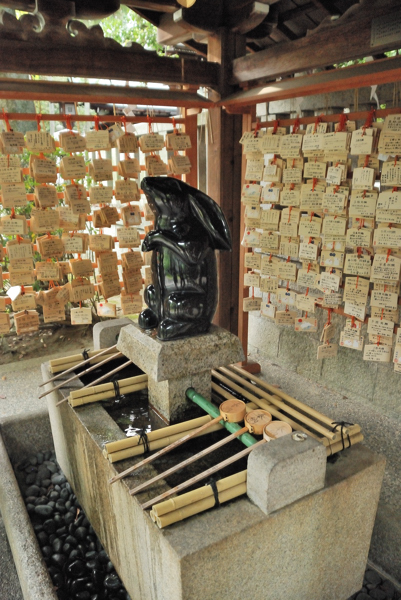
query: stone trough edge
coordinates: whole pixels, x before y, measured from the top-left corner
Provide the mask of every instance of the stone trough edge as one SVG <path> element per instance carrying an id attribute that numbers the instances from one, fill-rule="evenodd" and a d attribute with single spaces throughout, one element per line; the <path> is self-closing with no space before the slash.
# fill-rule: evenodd
<path id="1" fill-rule="evenodd" d="M 33 528 L 22 497 L 12 466 L 10 462 L 5 444 L 0 433 L 0 468 L 2 475 L 0 482 L 0 509 L 17 571 L 23 595 L 25 600 L 57 600 L 57 596 L 40 551 Z M 43 416 L 47 415 L 47 411 L 43 411 Z"/>

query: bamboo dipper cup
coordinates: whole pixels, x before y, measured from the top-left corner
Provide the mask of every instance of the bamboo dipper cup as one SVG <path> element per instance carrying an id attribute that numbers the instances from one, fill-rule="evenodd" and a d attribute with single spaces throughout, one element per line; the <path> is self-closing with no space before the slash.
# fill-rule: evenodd
<path id="1" fill-rule="evenodd" d="M 185 435 L 181 438 L 135 465 L 115 476 L 109 480 L 109 483 L 113 483 L 118 480 L 137 470 L 141 467 L 151 462 L 181 445 L 194 437 L 201 432 L 224 420 L 228 422 L 238 422 L 243 420 L 246 413 L 246 406 L 243 401 L 236 399 L 230 399 L 223 402 L 220 406 L 220 415 L 207 423 Z"/>
<path id="2" fill-rule="evenodd" d="M 263 430 L 263 436 L 266 441 L 270 441 L 289 434 L 292 432 L 292 427 L 287 423 L 283 421 L 276 420 L 265 426 Z"/>
<path id="3" fill-rule="evenodd" d="M 265 427 L 272 422 L 272 415 L 268 411 L 261 409 L 257 409 L 252 411 L 245 416 L 245 424 L 248 428 L 249 432 L 258 435 L 262 435 Z"/>

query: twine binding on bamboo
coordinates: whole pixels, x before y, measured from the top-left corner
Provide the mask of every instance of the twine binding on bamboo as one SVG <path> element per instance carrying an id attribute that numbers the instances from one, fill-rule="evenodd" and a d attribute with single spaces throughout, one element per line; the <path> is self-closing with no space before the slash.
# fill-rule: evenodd
<path id="1" fill-rule="evenodd" d="M 140 430 L 139 434 L 140 436 L 139 440 L 138 445 L 143 444 L 144 448 L 144 454 L 148 453 L 150 450 L 149 446 L 149 442 L 147 434 L 144 428 Z"/>
<path id="2" fill-rule="evenodd" d="M 218 479 L 214 478 L 212 478 L 206 482 L 205 485 L 209 485 L 212 489 L 215 502 L 214 507 L 217 508 L 220 506 L 219 496 L 218 492 L 217 483 Z"/>
<path id="3" fill-rule="evenodd" d="M 82 356 L 84 360 L 88 360 L 90 358 L 88 353 L 88 349 L 84 349 L 82 352 Z"/>
<path id="4" fill-rule="evenodd" d="M 333 424 L 335 426 L 330 431 L 335 432 L 340 426 L 340 431 L 343 449 L 344 450 L 345 450 L 345 446 L 344 429 L 346 427 L 352 426 L 355 424 L 342 421 L 338 421 L 340 422 L 332 422 L 332 426 Z M 351 447 L 351 439 L 349 433 L 346 434 L 348 439 L 349 447 Z"/>
<path id="5" fill-rule="evenodd" d="M 121 400 L 121 394 L 120 389 L 119 382 L 117 379 L 113 379 L 112 382 L 114 387 L 115 399 L 119 400 L 120 398 Z"/>

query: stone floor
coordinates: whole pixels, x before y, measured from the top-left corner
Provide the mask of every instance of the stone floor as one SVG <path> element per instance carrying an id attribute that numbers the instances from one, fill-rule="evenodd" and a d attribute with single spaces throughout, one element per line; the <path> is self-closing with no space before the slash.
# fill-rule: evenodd
<path id="1" fill-rule="evenodd" d="M 384 454 L 387 459 L 386 479 L 387 501 L 399 509 L 401 505 L 401 482 L 399 476 L 401 469 L 401 456 L 398 445 L 395 440 L 400 439 L 401 426 L 391 419 L 382 415 L 375 408 L 360 404 L 357 399 L 347 397 L 346 401 L 347 405 L 347 419 L 361 425 L 365 436 L 365 442 L 372 450 Z M 21 413 L 34 413 L 46 406 L 46 399 L 38 400 L 38 386 L 41 381 L 40 364 L 45 360 L 42 357 L 24 361 L 23 367 L 21 361 L 0 367 L 0 424 L 4 418 Z M 292 395 L 337 419 L 345 418 L 343 412 L 344 398 L 340 393 L 330 391 L 315 383 L 309 381 L 272 363 L 262 360 L 258 355 L 257 360 L 261 362 L 263 376 Z M 5 532 L 4 525 L 0 517 L 0 600 L 23 600 L 18 578 Z M 369 568 L 365 576 L 364 588 L 351 598 L 358 600 L 401 600 L 401 595 L 396 589 L 397 583 L 386 580 L 386 574 L 379 574 Z M 62 351 L 59 356 L 66 355 Z M 376 427 L 379 420 L 380 428 Z M 382 436 L 378 431 L 385 432 Z"/>

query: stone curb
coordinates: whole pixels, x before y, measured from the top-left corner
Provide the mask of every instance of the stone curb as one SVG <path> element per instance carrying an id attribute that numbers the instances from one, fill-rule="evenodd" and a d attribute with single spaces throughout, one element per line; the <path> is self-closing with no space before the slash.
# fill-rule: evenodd
<path id="1" fill-rule="evenodd" d="M 0 434 L 0 471 L 2 475 L 0 481 L 0 509 L 17 571 L 23 595 L 25 600 L 57 600 L 57 596 L 46 567 L 42 559 L 41 553 L 22 497 L 19 488 L 3 439 Z"/>

